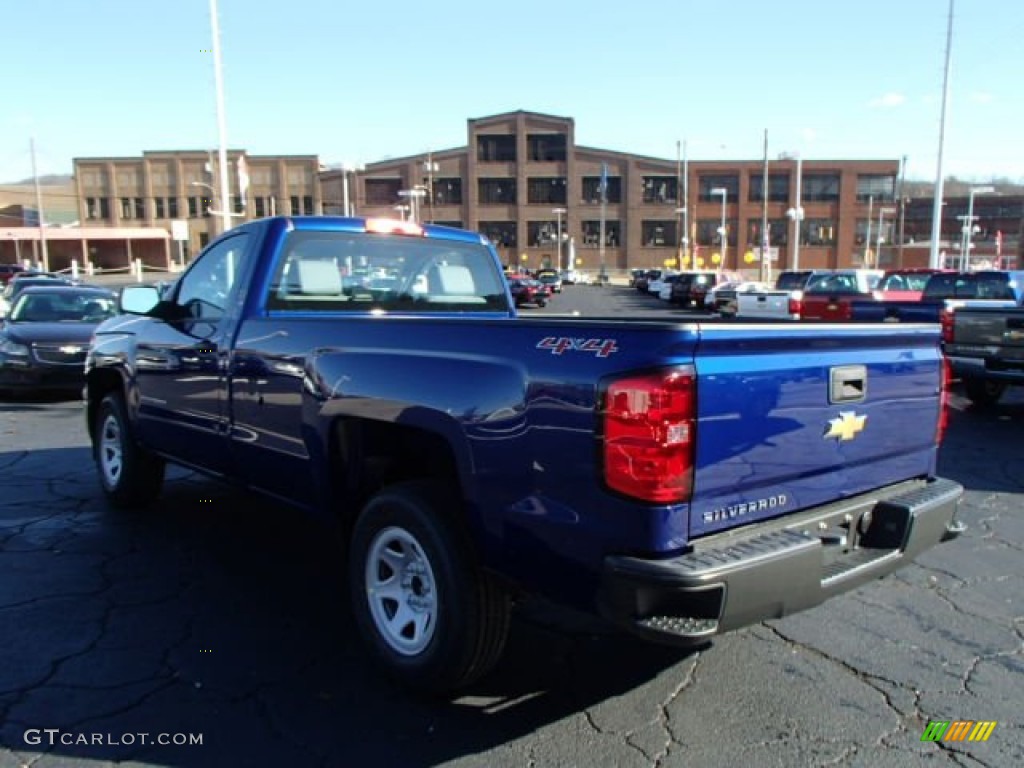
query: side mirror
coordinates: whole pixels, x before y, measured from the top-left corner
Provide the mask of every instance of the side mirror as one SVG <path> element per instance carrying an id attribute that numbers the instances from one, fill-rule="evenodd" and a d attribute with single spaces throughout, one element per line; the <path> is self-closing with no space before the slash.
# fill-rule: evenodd
<path id="1" fill-rule="evenodd" d="M 119 300 L 120 311 L 124 313 L 143 315 L 147 314 L 160 302 L 161 294 L 160 290 L 155 286 L 143 285 L 145 286 L 127 286 L 122 289 Z"/>

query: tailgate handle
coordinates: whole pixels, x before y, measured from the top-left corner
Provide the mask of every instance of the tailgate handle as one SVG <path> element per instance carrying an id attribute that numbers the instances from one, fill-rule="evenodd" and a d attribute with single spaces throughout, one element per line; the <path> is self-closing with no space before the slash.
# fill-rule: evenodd
<path id="1" fill-rule="evenodd" d="M 834 404 L 841 403 L 860 402 L 865 400 L 867 393 L 867 369 L 865 365 L 838 366 L 830 370 L 830 382 L 829 401 Z"/>

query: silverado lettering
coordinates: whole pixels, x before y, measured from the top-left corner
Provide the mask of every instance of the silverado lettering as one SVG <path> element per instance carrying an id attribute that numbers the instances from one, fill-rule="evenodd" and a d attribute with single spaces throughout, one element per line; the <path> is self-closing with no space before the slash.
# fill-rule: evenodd
<path id="1" fill-rule="evenodd" d="M 743 516 L 753 512 L 767 510 L 785 506 L 788 500 L 784 493 L 773 497 L 746 502 L 715 509 L 704 513 L 704 522 L 711 523 Z"/>
<path id="2" fill-rule="evenodd" d="M 594 614 L 656 642 L 690 646 L 745 625 L 799 611 L 893 571 L 964 529 L 955 519 L 963 487 L 934 473 L 945 424 L 945 371 L 937 326 L 735 323 L 682 317 L 606 319 L 570 316 L 519 317 L 496 251 L 480 233 L 407 221 L 327 217 L 262 217 L 214 239 L 168 287 L 132 286 L 121 291 L 121 314 L 96 328 L 86 360 L 85 414 L 101 486 L 113 507 L 141 507 L 159 496 L 167 462 L 183 465 L 338 521 L 354 624 L 371 657 L 402 684 L 421 691 L 452 693 L 489 671 L 502 654 L 516 597 L 533 593 Z M 822 425 L 842 417 L 846 395 L 835 371 L 857 370 L 856 415 L 872 425 L 870 439 L 822 441 Z M 811 534 L 843 528 L 839 538 Z"/>

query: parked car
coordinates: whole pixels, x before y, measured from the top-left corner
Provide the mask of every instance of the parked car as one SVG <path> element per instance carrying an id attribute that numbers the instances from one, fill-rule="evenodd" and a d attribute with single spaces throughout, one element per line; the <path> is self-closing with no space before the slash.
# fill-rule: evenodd
<path id="1" fill-rule="evenodd" d="M 673 278 L 670 284 L 674 282 L 679 273 L 665 271 L 657 278 L 650 280 L 647 284 L 646 294 L 658 297 L 669 278 Z"/>
<path id="2" fill-rule="evenodd" d="M 545 307 L 551 296 L 549 289 L 540 281 L 530 278 L 514 278 L 508 281 L 513 298 L 517 307 L 533 304 L 539 307 Z"/>
<path id="3" fill-rule="evenodd" d="M 687 308 L 691 307 L 701 309 L 705 307 L 705 298 L 709 289 L 719 282 L 737 281 L 743 279 L 739 273 L 728 271 L 695 271 L 682 273 L 679 279 L 675 282 L 670 299 L 671 303 Z"/>
<path id="4" fill-rule="evenodd" d="M 679 273 L 665 277 L 656 296 L 661 300 L 667 302 L 671 301 L 671 295 L 674 285 L 681 276 Z"/>
<path id="5" fill-rule="evenodd" d="M 736 316 L 738 308 L 738 295 L 741 294 L 769 290 L 769 286 L 765 283 L 757 281 L 729 281 L 712 286 L 705 298 L 705 308 L 718 313 L 724 317 L 732 318 Z"/>
<path id="6" fill-rule="evenodd" d="M 84 365 L 89 341 L 94 330 L 100 323 L 117 313 L 117 295 L 107 289 L 55 285 L 29 287 L 20 293 L 11 311 L 0 326 L 0 390 L 80 390 L 84 382 Z"/>
<path id="7" fill-rule="evenodd" d="M 50 287 L 63 285 L 70 286 L 72 281 L 53 275 L 45 275 L 41 273 L 34 273 L 30 275 L 21 272 L 11 278 L 0 295 L 0 318 L 5 317 L 11 310 L 21 292 L 32 287 Z"/>
<path id="8" fill-rule="evenodd" d="M 536 274 L 536 279 L 548 288 L 551 293 L 562 293 L 562 279 L 558 272 L 554 270 L 541 270 Z"/>
<path id="9" fill-rule="evenodd" d="M 0 285 L 5 285 L 13 276 L 26 271 L 22 265 L 18 264 L 0 264 Z"/>
<path id="10" fill-rule="evenodd" d="M 645 271 L 635 278 L 633 285 L 639 293 L 648 293 L 649 282 L 659 279 L 662 275 L 664 270 L 656 269 L 653 269 Z"/>
<path id="11" fill-rule="evenodd" d="M 916 301 L 921 299 L 925 287 L 931 275 L 947 271 L 927 268 L 913 269 L 901 269 L 887 271 L 875 287 L 873 292 L 875 299 L 883 301 Z"/>

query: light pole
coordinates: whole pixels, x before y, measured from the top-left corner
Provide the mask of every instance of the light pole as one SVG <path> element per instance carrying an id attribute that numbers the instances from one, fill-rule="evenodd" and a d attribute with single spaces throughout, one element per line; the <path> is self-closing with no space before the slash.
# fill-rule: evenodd
<path id="1" fill-rule="evenodd" d="M 721 195 L 722 200 L 721 209 L 721 224 L 719 231 L 721 238 L 721 247 L 720 260 L 716 271 L 720 273 L 726 263 L 727 243 L 726 212 L 726 205 L 728 193 L 727 189 L 723 187 L 715 187 L 710 189 L 709 193 L 712 195 Z"/>
<path id="2" fill-rule="evenodd" d="M 355 174 L 363 169 L 363 165 L 355 164 L 341 163 L 342 185 L 342 196 L 343 208 L 342 215 L 345 217 L 350 217 L 355 215 L 355 205 L 350 200 L 349 174 L 353 174 L 353 182 L 356 182 Z"/>
<path id="3" fill-rule="evenodd" d="M 419 222 L 420 216 L 420 211 L 419 200 L 426 195 L 426 188 L 420 184 L 413 187 L 413 188 L 399 191 L 397 196 L 410 199 L 408 208 L 410 221 Z"/>
<path id="4" fill-rule="evenodd" d="M 868 214 L 866 222 L 866 230 L 865 245 L 863 261 L 865 268 L 870 267 L 871 235 L 871 230 L 873 214 L 873 195 L 869 195 L 869 205 Z"/>
<path id="5" fill-rule="evenodd" d="M 217 5 L 217 0 L 210 0 L 211 29 L 212 37 L 212 51 L 214 62 L 214 70 L 216 106 L 219 140 L 219 179 L 221 206 L 223 210 L 219 212 L 222 222 L 222 232 L 227 232 L 231 227 L 231 214 L 227 207 L 230 196 L 228 177 L 228 169 L 226 127 L 224 100 L 224 92 L 221 57 L 219 23 Z"/>
<path id="6" fill-rule="evenodd" d="M 434 174 L 439 171 L 439 164 L 432 160 L 432 153 L 428 153 L 428 159 L 423 163 L 427 181 L 428 201 L 430 222 L 433 223 L 434 217 Z"/>
<path id="7" fill-rule="evenodd" d="M 994 188 L 990 186 L 971 186 L 969 193 L 969 202 L 967 215 L 964 219 L 964 224 L 962 228 L 962 246 L 960 271 L 968 271 L 970 267 L 970 251 L 972 246 L 971 242 L 974 231 L 974 223 L 975 217 L 973 213 L 974 207 L 974 198 L 976 194 L 984 194 L 993 192 Z"/>
<path id="8" fill-rule="evenodd" d="M 557 241 L 557 264 L 560 271 L 563 268 L 562 263 L 562 216 L 567 213 L 567 209 L 559 207 L 551 210 L 557 217 L 556 231 Z"/>
<path id="9" fill-rule="evenodd" d="M 682 270 L 685 256 L 687 251 L 688 239 L 686 232 L 686 221 L 687 207 L 676 207 L 675 212 L 679 218 L 680 227 L 677 260 L 678 267 Z"/>
<path id="10" fill-rule="evenodd" d="M 879 207 L 878 229 L 874 261 L 873 267 L 877 269 L 880 263 L 881 247 L 885 239 L 883 235 L 883 215 L 895 213 L 897 209 L 891 208 Z M 870 263 L 867 267 L 871 267 Z"/>
<path id="11" fill-rule="evenodd" d="M 802 206 L 801 191 L 802 169 L 802 157 L 798 152 L 794 156 L 785 154 L 785 158 L 795 157 L 796 165 L 795 202 L 794 206 L 788 209 L 786 213 L 793 223 L 794 234 L 793 245 L 793 256 L 792 269 L 795 271 L 799 269 L 799 257 L 802 223 L 804 216 L 804 210 Z"/>

